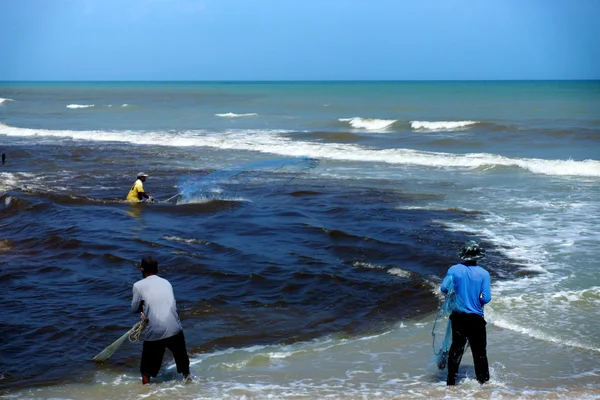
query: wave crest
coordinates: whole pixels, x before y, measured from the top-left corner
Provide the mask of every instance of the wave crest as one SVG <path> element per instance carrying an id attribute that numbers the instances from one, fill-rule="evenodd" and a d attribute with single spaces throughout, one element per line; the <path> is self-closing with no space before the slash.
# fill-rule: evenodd
<path id="1" fill-rule="evenodd" d="M 74 104 L 70 104 L 66 106 L 66 108 L 75 109 L 84 108 L 88 108 L 96 106 L 94 105 L 84 105 Z"/>
<path id="2" fill-rule="evenodd" d="M 459 130 L 466 129 L 471 126 L 479 123 L 479 121 L 464 120 L 466 121 L 437 121 L 433 122 L 429 121 L 410 121 L 411 128 L 415 130 L 438 131 L 444 131 Z"/>
<path id="3" fill-rule="evenodd" d="M 166 145 L 178 147 L 202 146 L 232 150 L 243 150 L 282 155 L 288 157 L 302 157 L 308 154 L 315 159 L 346 160 L 369 162 L 380 162 L 394 164 L 417 165 L 440 168 L 468 168 L 472 169 L 484 167 L 488 169 L 497 167 L 520 168 L 537 174 L 565 176 L 600 177 L 600 160 L 545 159 L 533 158 L 515 158 L 487 153 L 476 153 L 458 154 L 439 152 L 432 152 L 398 148 L 394 149 L 374 149 L 353 144 L 333 143 L 317 143 L 291 139 L 283 135 L 291 131 L 277 130 L 231 130 L 220 132 L 209 132 L 200 130 L 181 132 L 175 136 L 167 132 L 127 131 L 86 131 L 19 128 L 0 123 L 0 135 L 32 137 L 62 137 L 93 141 L 106 141 L 138 143 L 141 137 L 146 144 Z"/>
<path id="4" fill-rule="evenodd" d="M 230 112 L 226 113 L 221 113 L 215 114 L 215 116 L 229 118 L 233 118 L 244 117 L 255 116 L 259 115 L 256 113 L 252 113 L 238 114 Z"/>
<path id="5" fill-rule="evenodd" d="M 370 119 L 358 117 L 354 117 L 352 118 L 340 118 L 339 121 L 344 122 L 348 122 L 350 126 L 356 129 L 377 130 L 381 129 L 385 129 L 395 123 L 397 120 L 374 119 Z"/>

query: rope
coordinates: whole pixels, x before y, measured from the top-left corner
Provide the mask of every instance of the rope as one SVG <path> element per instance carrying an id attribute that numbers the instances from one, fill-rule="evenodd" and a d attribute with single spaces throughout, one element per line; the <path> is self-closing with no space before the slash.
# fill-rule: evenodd
<path id="1" fill-rule="evenodd" d="M 169 198 L 165 200 L 161 200 L 164 202 L 167 202 L 171 200 L 177 196 L 181 195 L 182 193 L 183 192 L 178 192 L 180 193 L 177 193 Z"/>
<path id="2" fill-rule="evenodd" d="M 141 313 L 141 321 L 137 322 L 132 329 L 131 333 L 129 335 L 129 340 L 132 342 L 138 341 L 140 340 L 142 331 L 146 328 L 147 322 L 145 318 L 144 313 Z"/>

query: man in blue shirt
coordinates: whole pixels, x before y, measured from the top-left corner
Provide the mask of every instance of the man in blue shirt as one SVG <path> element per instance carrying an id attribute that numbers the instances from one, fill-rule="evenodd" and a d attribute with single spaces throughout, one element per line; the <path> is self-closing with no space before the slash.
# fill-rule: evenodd
<path id="1" fill-rule="evenodd" d="M 441 291 L 448 295 L 453 293 L 456 297 L 454 310 L 450 316 L 452 327 L 452 343 L 449 351 L 447 385 L 455 385 L 459 367 L 466 344 L 468 340 L 473 355 L 476 378 L 482 384 L 489 380 L 489 370 L 486 349 L 487 342 L 486 337 L 486 322 L 484 318 L 483 306 L 491 301 L 490 275 L 487 271 L 477 265 L 477 260 L 485 256 L 485 252 L 476 242 L 470 241 L 458 251 L 458 255 L 464 262 L 450 267 L 441 285 Z"/>

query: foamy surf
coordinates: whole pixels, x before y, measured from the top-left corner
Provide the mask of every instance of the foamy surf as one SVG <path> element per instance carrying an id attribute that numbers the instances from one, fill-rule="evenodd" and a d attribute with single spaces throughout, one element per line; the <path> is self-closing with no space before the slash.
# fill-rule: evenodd
<path id="1" fill-rule="evenodd" d="M 245 117 L 255 116 L 259 115 L 256 113 L 252 113 L 238 114 L 230 112 L 226 113 L 218 113 L 214 115 L 216 116 L 226 118 L 238 118 Z"/>
<path id="2" fill-rule="evenodd" d="M 9 190 L 12 188 L 17 186 L 19 181 L 15 174 L 9 173 L 0 172 L 0 194 L 5 191 Z"/>
<path id="3" fill-rule="evenodd" d="M 494 167 L 511 167 L 520 168 L 536 174 L 561 176 L 600 177 L 600 160 L 549 160 L 530 158 L 513 158 L 487 153 L 476 153 L 458 154 L 437 152 L 419 151 L 408 149 L 378 149 L 351 144 L 306 142 L 292 139 L 282 135 L 293 131 L 279 130 L 230 130 L 218 132 L 195 130 L 180 132 L 175 136 L 169 132 L 115 131 L 83 131 L 18 128 L 0 124 L 0 133 L 12 136 L 39 136 L 62 137 L 81 140 L 125 142 L 137 144 L 143 137 L 143 142 L 148 145 L 168 145 L 178 147 L 204 146 L 226 150 L 243 150 L 297 157 L 309 155 L 314 158 L 344 161 L 374 162 L 403 165 L 415 165 L 438 168 L 476 169 L 482 167 L 492 171 Z"/>
<path id="4" fill-rule="evenodd" d="M 490 311 L 488 321 L 501 328 L 516 332 L 522 335 L 526 335 L 535 339 L 556 344 L 593 352 L 600 353 L 600 348 L 595 346 L 586 344 L 570 338 L 561 337 L 551 333 L 535 327 L 522 325 L 514 322 L 504 317 L 497 316 Z"/>
<path id="5" fill-rule="evenodd" d="M 370 119 L 358 117 L 354 117 L 352 118 L 340 118 L 339 121 L 342 122 L 348 122 L 351 127 L 357 129 L 376 130 L 385 129 L 389 127 L 398 120 L 374 119 Z"/>
<path id="6" fill-rule="evenodd" d="M 461 399 L 468 398 L 520 398 L 534 399 L 557 398 L 574 399 L 591 398 L 596 389 L 592 384 L 584 390 L 576 387 L 565 389 L 555 388 L 550 385 L 531 384 L 523 398 L 523 390 L 516 389 L 511 385 L 515 371 L 507 371 L 503 363 L 490 359 L 491 380 L 485 385 L 481 385 L 474 379 L 470 364 L 470 356 L 467 351 L 460 374 L 460 384 L 451 390 L 446 387 L 444 373 L 427 364 L 428 350 L 416 348 L 414 343 L 428 339 L 430 323 L 401 323 L 390 331 L 346 339 L 326 336 L 310 342 L 298 342 L 291 345 L 258 345 L 204 352 L 190 357 L 191 371 L 195 378 L 191 383 L 183 383 L 171 359 L 151 385 L 142 386 L 138 374 L 133 371 L 124 372 L 118 368 L 100 368 L 91 379 L 58 385 L 19 389 L 13 397 L 34 398 L 79 398 L 102 399 L 108 398 L 137 399 L 141 397 L 191 399 L 215 399 L 276 398 L 280 399 L 317 398 L 353 399 L 360 398 L 397 399 L 430 398 Z M 495 338 L 495 332 L 491 331 L 491 343 Z M 555 396 L 557 391 L 565 396 Z M 592 376 L 596 371 L 588 371 Z"/>
<path id="7" fill-rule="evenodd" d="M 415 130 L 438 131 L 445 131 L 460 130 L 465 129 L 471 126 L 480 123 L 477 121 L 465 120 L 467 121 L 439 121 L 435 122 L 427 121 L 410 121 L 411 128 Z"/>
<path id="8" fill-rule="evenodd" d="M 96 106 L 94 105 L 86 105 L 74 104 L 70 104 L 66 106 L 66 108 L 73 109 L 88 108 Z"/>
<path id="9" fill-rule="evenodd" d="M 14 100 L 6 98 L 0 98 L 0 105 L 1 105 L 5 103 L 14 101 Z"/>

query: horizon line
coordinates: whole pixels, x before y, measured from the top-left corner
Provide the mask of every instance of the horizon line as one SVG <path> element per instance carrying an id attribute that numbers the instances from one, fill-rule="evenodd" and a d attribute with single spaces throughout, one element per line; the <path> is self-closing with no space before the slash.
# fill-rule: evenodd
<path id="1" fill-rule="evenodd" d="M 271 80 L 267 79 L 221 79 L 191 80 L 187 79 L 165 80 L 141 80 L 119 79 L 101 79 L 79 80 L 48 79 L 14 80 L 8 80 L 0 79 L 1 83 L 14 82 L 46 82 L 67 83 L 96 82 L 100 83 L 115 82 L 155 83 L 159 82 L 168 83 L 227 83 L 231 82 L 242 83 L 306 83 L 310 82 L 321 83 L 342 83 L 365 82 L 553 82 L 576 81 L 600 81 L 600 78 L 569 78 L 556 79 L 551 79 L 291 79 L 285 80 L 275 79 Z"/>

